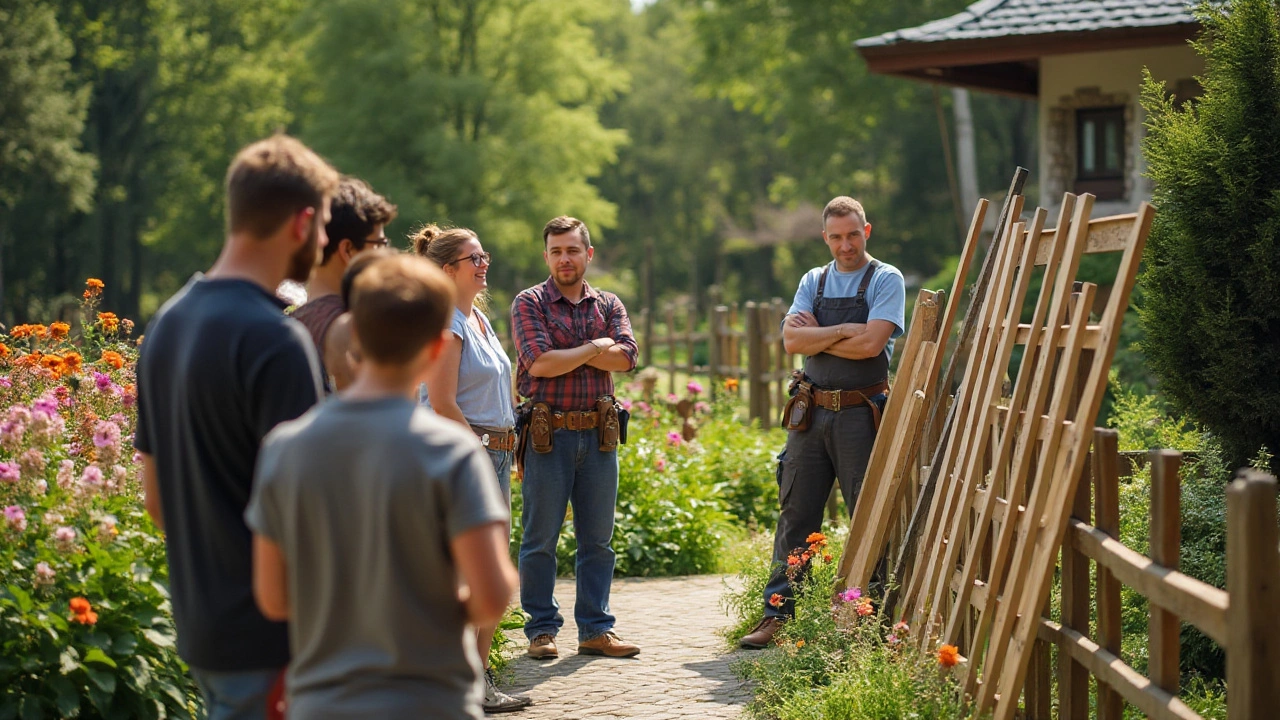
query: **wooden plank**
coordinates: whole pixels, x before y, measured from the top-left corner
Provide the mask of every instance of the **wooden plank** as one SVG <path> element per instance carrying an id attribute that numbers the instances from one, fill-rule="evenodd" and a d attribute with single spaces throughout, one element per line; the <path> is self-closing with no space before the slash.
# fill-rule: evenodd
<path id="1" fill-rule="evenodd" d="M 1048 380 L 1055 358 L 1048 349 L 1056 347 L 1067 303 L 1061 296 L 1069 289 L 1074 271 L 1072 257 L 1076 266 L 1082 245 L 1069 235 L 1054 244 L 1052 261 L 1043 279 L 1031 326 L 1034 334 L 1021 361 L 1010 406 L 1021 411 L 1018 427 L 1020 432 L 1003 432 L 991 480 L 993 495 L 1002 494 L 1011 504 L 1022 505 L 1024 486 L 1022 480 L 1030 471 L 1034 448 L 1031 438 L 1035 437 L 1048 396 Z M 960 681 L 966 694 L 973 695 L 977 693 L 977 680 L 986 650 L 984 643 L 996 615 L 995 607 L 987 606 L 979 611 L 975 635 L 977 640 L 970 654 L 974 661 L 962 669 Z M 999 588 L 1003 584 L 1019 523 L 1010 522 L 1000 525 L 993 539 L 988 584 Z M 1075 214 L 1076 200 L 1074 195 L 1066 194 L 1061 205 L 1058 220 L 1059 228 L 1070 224 Z M 967 580 L 977 579 L 980 570 L 976 554 L 971 554 L 963 564 Z M 988 504 L 979 508 L 978 525 L 985 526 L 991 522 L 992 502 L 988 497 Z"/>
<path id="2" fill-rule="evenodd" d="M 1149 717 L 1159 720 L 1203 720 L 1200 716 L 1173 695 L 1163 690 L 1124 662 L 1116 655 L 1102 648 L 1088 638 L 1075 631 L 1043 618 L 1037 618 L 1037 638 L 1054 643 L 1064 652 L 1087 668 L 1090 673 L 1098 678 L 1100 685 L 1104 683 L 1115 690 Z"/>
<path id="3" fill-rule="evenodd" d="M 1118 434 L 1115 430 L 1095 428 L 1093 457 L 1094 503 L 1094 524 L 1098 530 L 1114 540 L 1118 540 L 1120 526 L 1119 501 L 1119 475 Z M 1122 626 L 1121 583 L 1102 562 L 1096 565 L 1097 621 L 1097 635 L 1101 648 L 1119 658 L 1122 644 Z M 1106 683 L 1098 682 L 1097 703 L 1098 720 L 1123 720 L 1123 697 Z M 1225 611 L 1221 614 L 1225 623 Z"/>
<path id="4" fill-rule="evenodd" d="M 1069 524 L 1067 542 L 1106 569 L 1121 583 L 1132 588 L 1146 597 L 1153 606 L 1163 609 L 1194 625 L 1220 645 L 1227 647 L 1227 613 L 1229 606 L 1228 594 L 1220 589 L 1157 563 L 1152 559 L 1128 547 L 1099 529 L 1074 519 Z"/>
<path id="5" fill-rule="evenodd" d="M 986 370 L 981 362 L 993 340 L 993 332 L 1004 312 L 997 294 L 987 293 L 975 323 L 975 339 L 961 386 L 956 395 L 958 401 L 951 429 L 936 477 L 942 491 L 933 499 L 921 539 L 925 548 L 943 548 L 953 516 L 960 502 L 963 480 L 951 476 L 961 466 L 971 448 L 965 441 L 973 432 L 974 416 L 983 409 L 974 399 L 980 397 L 982 376 Z M 929 552 L 922 571 L 917 568 L 906 596 L 907 613 L 923 631 L 916 634 L 920 643 L 933 634 L 929 629 L 936 616 L 945 621 L 945 609 L 933 605 L 939 585 L 945 586 L 946 573 L 951 570 L 942 564 L 941 553 Z M 1020 225 L 1013 220 L 1020 214 L 1022 198 L 1015 198 L 1008 228 L 1001 234 L 1006 236 L 1000 258 L 994 262 L 991 289 L 999 293 L 1009 284 L 1001 278 L 1012 278 L 1013 239 L 1025 242 L 1025 238 L 1014 238 L 1014 229 Z"/>
<path id="6" fill-rule="evenodd" d="M 1094 219 L 1089 222 L 1089 234 L 1084 252 L 1087 254 L 1123 251 L 1129 238 L 1129 234 L 1137 216 L 1136 212 Z M 1049 246 L 1056 236 L 1056 228 L 1046 230 L 1036 254 L 1035 262 L 1036 266 L 1045 266 L 1049 259 Z"/>
<path id="7" fill-rule="evenodd" d="M 1062 626 L 1086 636 L 1090 635 L 1090 614 L 1092 599 L 1090 584 L 1090 565 L 1088 557 L 1081 553 L 1071 543 L 1064 543 L 1061 552 L 1061 566 L 1060 609 Z M 1089 675 L 1087 669 L 1068 653 L 1059 653 L 1058 658 L 1059 684 L 1059 717 L 1063 720 L 1088 720 L 1090 711 Z M 1072 512 L 1073 518 L 1087 523 L 1091 514 L 1091 479 L 1089 475 L 1090 468 L 1087 464 L 1077 490 Z"/>
<path id="8" fill-rule="evenodd" d="M 999 680 L 999 688 L 986 687 L 988 693 L 979 699 L 990 702 L 997 691 L 1003 697 L 994 714 L 995 720 L 1012 720 L 1015 708 L 1010 701 L 1010 692 L 1015 693 L 1025 677 L 1024 658 L 1018 655 L 1035 632 L 1033 614 L 1048 594 L 1054 569 L 1054 560 L 1067 528 L 1069 502 L 1087 455 L 1087 438 L 1084 428 L 1092 423 L 1101 406 L 1108 374 L 1120 332 L 1120 326 L 1132 292 L 1155 210 L 1149 203 L 1142 203 L 1116 275 L 1116 279 L 1099 323 L 1103 329 L 1104 339 L 1097 350 L 1080 398 L 1075 425 L 1066 431 L 1062 450 L 1056 462 L 1044 496 L 1035 498 L 1028 505 L 1027 520 L 1034 520 L 1039 530 L 1030 549 L 1030 563 L 1015 557 L 1014 574 L 1020 576 L 1025 590 L 1015 611 L 1013 599 L 1001 604 L 999 611 L 1007 616 L 1004 623 L 997 623 L 997 633 L 1012 629 L 1009 647 L 1013 662 L 1004 673 L 993 673 Z M 1092 197 L 1087 195 L 1082 199 L 1091 205 Z"/>
<path id="9" fill-rule="evenodd" d="M 996 309 L 1003 314 L 1002 331 L 994 348 L 989 344 L 982 356 L 981 362 L 985 369 L 979 394 L 972 399 L 980 404 L 983 411 L 975 419 L 976 426 L 965 442 L 976 450 L 970 453 L 959 477 L 960 505 L 952 516 L 947 538 L 955 540 L 942 549 L 942 568 L 949 574 L 963 558 L 968 562 L 984 550 L 988 525 L 978 522 L 971 540 L 968 556 L 961 554 L 963 549 L 959 540 L 971 517 L 970 509 L 974 507 L 976 488 L 988 477 L 981 464 L 982 452 L 976 452 L 995 439 L 992 429 L 996 403 L 1000 398 L 1004 372 L 1010 361 L 1014 345 L 1012 340 L 1017 320 L 1021 315 L 1031 280 L 1031 272 L 1016 272 L 1016 267 L 1027 267 L 1047 213 L 1038 208 L 1029 233 L 1015 232 L 1010 243 L 1004 278 L 1006 287 L 998 289 L 997 297 L 1000 302 Z M 954 637 L 961 621 L 970 615 L 967 602 L 969 585 L 961 587 L 948 616 L 946 637 Z M 934 607 L 942 609 L 950 593 L 950 587 L 940 582 L 935 590 Z M 961 647 L 962 652 L 969 652 L 968 648 Z"/>
<path id="10" fill-rule="evenodd" d="M 1277 554 L 1278 533 L 1276 519 L 1276 479 L 1251 469 L 1240 472 L 1227 490 L 1227 582 L 1231 600 L 1231 613 L 1227 648 L 1228 710 L 1230 718 L 1273 718 L 1280 705 L 1280 588 L 1280 558 Z"/>
<path id="11" fill-rule="evenodd" d="M 1028 620 L 1039 613 L 1044 597 L 1038 597 L 1034 604 L 1024 603 L 1023 589 L 1035 539 L 1038 532 L 1054 458 L 1042 458 L 1033 477 L 1031 468 L 1036 430 L 1034 425 L 1022 429 L 1008 477 L 1008 486 L 1019 493 L 1018 485 L 1035 478 L 1028 488 L 1027 512 L 1020 524 L 1006 523 L 997 541 L 992 577 L 988 580 L 992 591 L 1005 597 L 993 618 L 987 618 L 991 637 L 1010 638 L 1011 642 L 992 644 L 982 664 L 982 674 L 990 679 L 977 693 L 978 712 L 991 711 L 997 691 L 1002 696 L 1001 704 L 1012 708 L 1026 675 L 1031 643 L 1030 634 L 1025 632 L 1020 638 L 1013 638 L 1019 612 L 1025 612 Z M 1065 249 L 1061 260 L 1048 266 L 1054 271 L 1052 307 L 1046 320 L 1046 335 L 1041 347 L 1032 386 L 1033 399 L 1027 406 L 1027 420 L 1035 423 L 1048 402 L 1051 421 L 1063 418 L 1066 398 L 1059 394 L 1049 402 L 1049 391 L 1055 375 L 1061 378 L 1074 377 L 1079 354 L 1078 344 L 1081 327 L 1077 317 L 1072 319 L 1068 342 L 1055 374 L 1055 354 L 1049 350 L 1057 345 L 1056 337 L 1066 317 L 1071 291 L 1084 249 L 1093 197 L 1087 194 L 1076 198 Z M 1018 672 L 1001 673 L 1005 656 L 1015 654 Z M 1056 454 L 1058 443 L 1044 442 L 1042 447 Z M 1078 314 L 1088 302 L 1076 305 Z M 1068 436 L 1079 428 L 1068 428 L 1065 432 Z M 978 669 L 975 662 L 971 675 Z"/>
<path id="12" fill-rule="evenodd" d="M 1100 335 L 1100 328 L 1096 325 L 1090 325 L 1083 331 L 1083 347 L 1087 349 L 1097 349 Z M 1017 328 L 1017 333 L 1015 337 L 1015 342 L 1019 345 L 1026 345 L 1030 336 L 1031 325 L 1027 324 L 1019 324 Z M 1065 337 L 1065 327 L 1063 333 L 1060 337 Z"/>
<path id="13" fill-rule="evenodd" d="M 1149 455 L 1151 466 L 1150 557 L 1157 565 L 1173 570 L 1180 568 L 1180 454 L 1171 450 L 1152 450 Z M 1171 694 L 1177 694 L 1180 684 L 1180 624 L 1178 615 L 1152 602 L 1149 612 L 1148 674 L 1154 683 Z"/>

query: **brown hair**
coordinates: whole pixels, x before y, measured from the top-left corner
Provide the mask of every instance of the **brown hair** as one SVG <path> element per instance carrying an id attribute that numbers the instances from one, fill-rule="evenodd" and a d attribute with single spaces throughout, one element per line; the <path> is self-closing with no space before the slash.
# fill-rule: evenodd
<path id="1" fill-rule="evenodd" d="M 571 232 L 576 230 L 587 249 L 591 247 L 590 235 L 587 226 L 581 220 L 568 216 L 560 216 L 550 220 L 543 228 L 544 248 L 550 236 Z"/>
<path id="2" fill-rule="evenodd" d="M 364 249 L 366 240 L 376 226 L 385 225 L 396 218 L 397 207 L 372 190 L 368 184 L 358 178 L 343 177 L 331 203 L 331 219 L 326 225 L 327 243 L 323 250 L 322 265 L 327 263 L 338 249 L 343 238 L 349 240 L 357 251 Z"/>
<path id="3" fill-rule="evenodd" d="M 351 311 L 353 325 L 363 357 L 378 363 L 395 365 L 408 363 L 429 343 L 440 338 L 443 331 L 450 323 L 454 304 L 454 286 L 444 272 L 424 259 L 404 254 L 382 254 L 356 278 L 352 288 Z"/>
<path id="4" fill-rule="evenodd" d="M 829 217 L 844 217 L 856 214 L 864 226 L 867 222 L 865 210 L 860 202 L 848 196 L 838 196 L 829 201 L 825 207 L 822 214 L 824 228 Z"/>
<path id="5" fill-rule="evenodd" d="M 353 258 L 346 268 L 340 281 L 340 295 L 345 309 L 349 310 L 351 306 L 351 299 L 352 287 L 356 278 L 374 261 L 384 256 L 395 255 L 394 251 L 384 248 L 373 248 L 366 252 L 363 252 Z"/>
<path id="6" fill-rule="evenodd" d="M 325 199 L 334 195 L 339 183 L 339 173 L 303 143 L 287 135 L 278 134 L 250 145 L 238 152 L 229 169 L 225 180 L 227 233 L 246 232 L 258 238 L 267 238 L 293 215 L 309 207 L 320 213 Z"/>
<path id="7" fill-rule="evenodd" d="M 417 230 L 411 237 L 411 242 L 414 253 L 429 260 L 441 268 L 456 260 L 458 249 L 465 242 L 479 238 L 474 231 L 464 228 L 441 228 L 434 224 L 427 224 Z M 474 297 L 473 304 L 483 312 L 488 310 L 488 296 L 486 291 Z"/>

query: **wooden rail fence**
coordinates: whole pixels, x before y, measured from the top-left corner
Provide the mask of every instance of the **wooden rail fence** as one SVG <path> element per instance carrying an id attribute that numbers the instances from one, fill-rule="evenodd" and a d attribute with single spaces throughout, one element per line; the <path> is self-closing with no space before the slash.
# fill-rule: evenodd
<path id="1" fill-rule="evenodd" d="M 787 352 L 783 344 L 780 326 L 788 308 L 780 298 L 766 302 L 748 301 L 740 306 L 736 303 L 714 305 L 703 320 L 690 303 L 670 303 L 661 310 L 666 324 L 661 335 L 654 328 L 653 316 L 647 308 L 641 311 L 639 326 L 644 364 L 649 367 L 659 367 L 667 371 L 667 392 L 678 393 L 677 373 L 709 377 L 711 393 L 721 392 L 725 378 L 736 378 L 748 399 L 748 417 L 765 425 L 775 421 L 787 399 L 787 385 L 799 356 Z M 666 361 L 654 361 L 653 350 L 665 347 Z M 704 363 L 695 362 L 700 354 L 706 358 Z"/>

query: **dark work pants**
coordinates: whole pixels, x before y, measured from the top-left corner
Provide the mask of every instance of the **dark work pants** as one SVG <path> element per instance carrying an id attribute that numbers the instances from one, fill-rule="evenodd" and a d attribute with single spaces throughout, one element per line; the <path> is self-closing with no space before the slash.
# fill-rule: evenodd
<path id="1" fill-rule="evenodd" d="M 872 414 L 867 405 L 844 408 L 837 412 L 815 406 L 809 430 L 802 432 L 792 431 L 788 433 L 785 452 L 778 471 L 780 512 L 772 560 L 775 569 L 764 591 L 765 613 L 767 617 L 790 617 L 794 615 L 793 591 L 785 572 L 787 557 L 794 549 L 807 547 L 806 538 L 812 533 L 820 531 L 832 483 L 838 480 L 846 505 L 852 511 L 862 484 L 875 436 Z M 786 599 L 780 607 L 772 607 L 768 601 L 776 593 Z M 882 394 L 872 398 L 882 409 L 886 396 Z"/>

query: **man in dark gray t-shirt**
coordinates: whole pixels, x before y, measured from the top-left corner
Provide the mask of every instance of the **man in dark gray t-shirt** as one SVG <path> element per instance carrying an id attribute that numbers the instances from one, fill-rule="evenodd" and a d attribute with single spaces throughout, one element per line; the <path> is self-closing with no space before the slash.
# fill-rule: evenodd
<path id="1" fill-rule="evenodd" d="M 171 599 L 179 651 L 201 691 L 209 720 L 253 720 L 266 717 L 269 693 L 289 658 L 286 625 L 266 619 L 254 604 L 251 581 L 251 535 L 243 520 L 261 440 L 277 423 L 299 417 L 322 395 L 318 358 L 304 326 L 283 315 L 284 306 L 272 293 L 284 279 L 307 280 L 322 244 L 330 197 L 338 185 L 338 173 L 301 143 L 287 136 L 275 136 L 242 149 L 229 169 L 227 181 L 228 233 L 221 255 L 206 275 L 197 275 L 157 313 L 146 330 L 137 367 L 139 396 L 135 445 L 142 457 L 146 512 L 165 533 Z"/>

